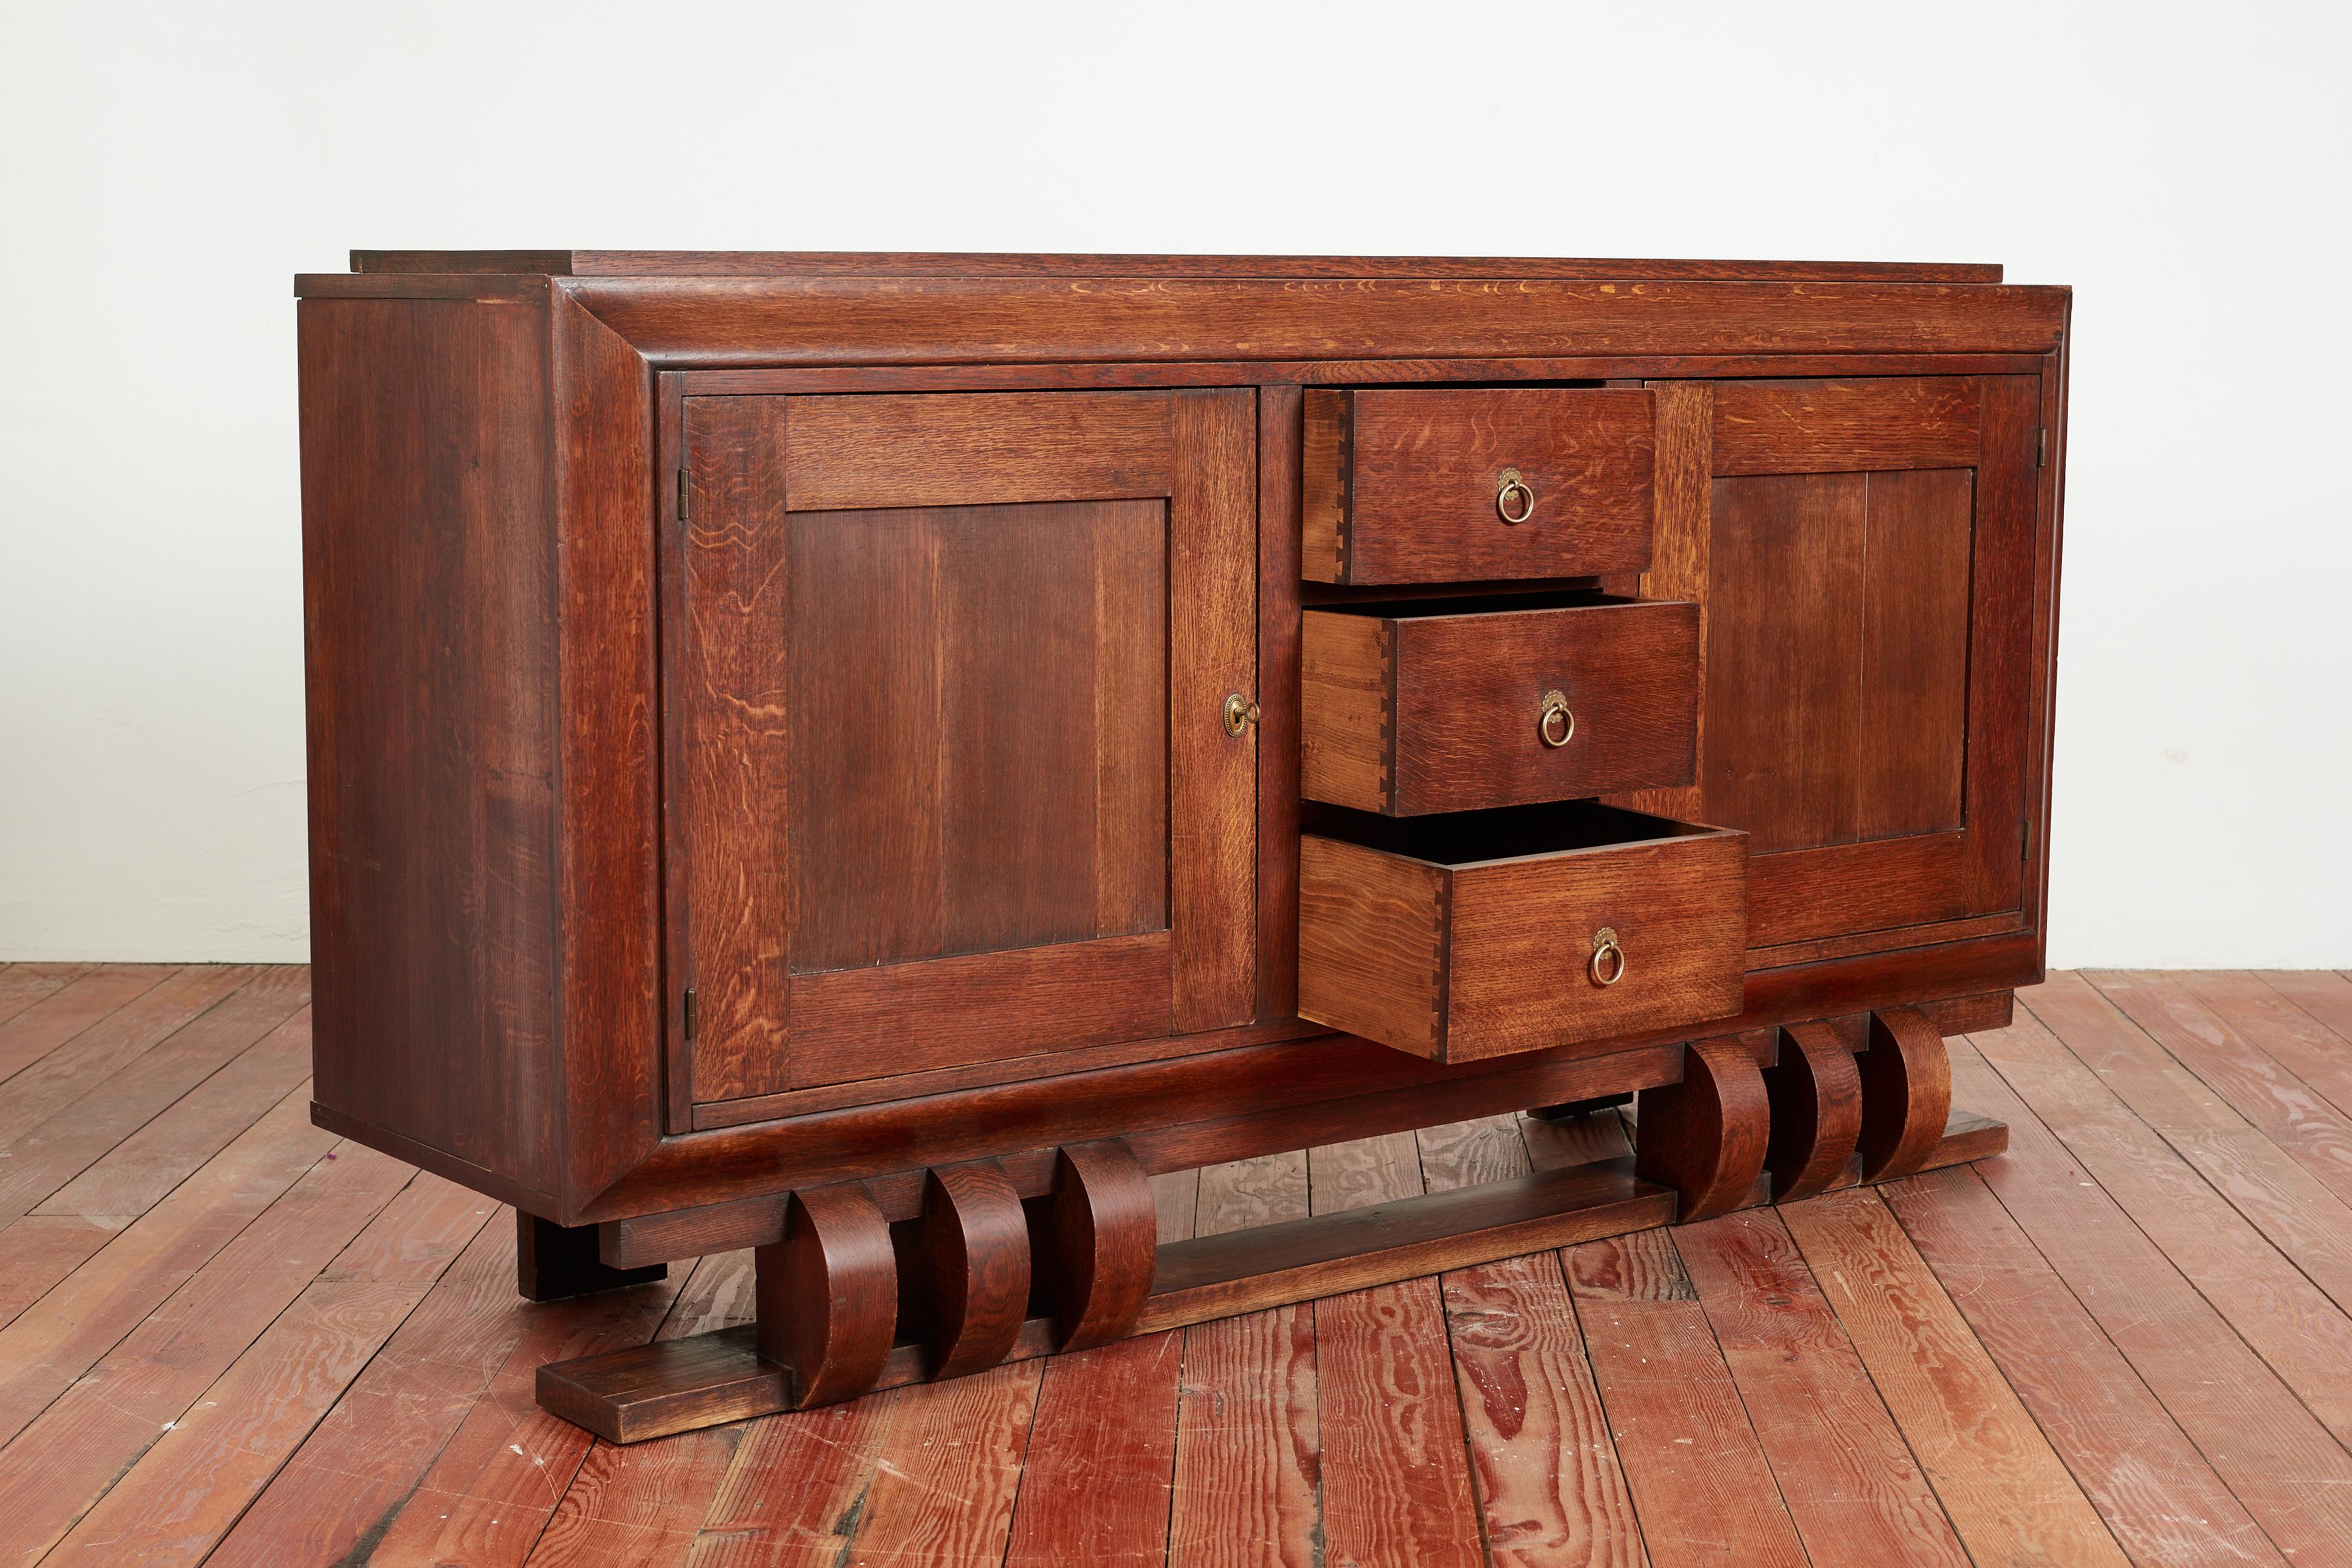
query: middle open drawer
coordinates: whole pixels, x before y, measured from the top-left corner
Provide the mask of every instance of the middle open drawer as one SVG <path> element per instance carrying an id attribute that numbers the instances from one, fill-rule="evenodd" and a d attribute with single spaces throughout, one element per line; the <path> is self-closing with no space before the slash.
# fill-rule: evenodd
<path id="1" fill-rule="evenodd" d="M 1310 799 L 1397 816 L 1583 797 L 1621 791 L 1685 785 L 1694 781 L 1698 693 L 1698 609 L 1694 604 L 1628 601 L 1586 591 L 1317 607 L 1305 612 L 1302 637 L 1302 793 Z"/>

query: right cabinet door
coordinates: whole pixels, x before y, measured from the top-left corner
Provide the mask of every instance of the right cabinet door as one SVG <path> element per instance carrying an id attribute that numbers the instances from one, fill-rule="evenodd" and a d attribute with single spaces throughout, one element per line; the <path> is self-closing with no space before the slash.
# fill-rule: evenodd
<path id="1" fill-rule="evenodd" d="M 2000 375 L 1652 384 L 1657 395 L 1658 543 L 1643 596 L 1700 601 L 1704 665 L 1697 781 L 1687 790 L 1642 792 L 1627 803 L 1748 833 L 1750 966 L 1979 934 L 2013 926 L 2023 900 L 2041 415 L 2038 376 Z"/>

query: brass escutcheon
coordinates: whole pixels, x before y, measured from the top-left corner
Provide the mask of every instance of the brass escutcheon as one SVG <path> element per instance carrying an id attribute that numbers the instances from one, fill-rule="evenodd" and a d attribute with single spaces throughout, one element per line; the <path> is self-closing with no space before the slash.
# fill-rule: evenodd
<path id="1" fill-rule="evenodd" d="M 1228 736 L 1240 737 L 1247 727 L 1257 724 L 1260 717 L 1260 707 L 1240 692 L 1228 694 L 1223 705 L 1223 721 Z"/>
<path id="2" fill-rule="evenodd" d="M 1575 718 L 1562 692 L 1554 689 L 1545 692 L 1539 706 L 1538 732 L 1544 743 L 1552 748 L 1563 747 L 1575 733 Z"/>
<path id="3" fill-rule="evenodd" d="M 1604 926 L 1594 932 L 1592 951 L 1587 972 L 1594 984 L 1606 988 L 1614 984 L 1625 974 L 1627 961 L 1614 928 Z"/>
<path id="4" fill-rule="evenodd" d="M 1517 468 L 1507 468 L 1500 475 L 1496 504 L 1498 514 L 1507 524 L 1521 524 L 1531 519 L 1537 504 L 1535 493 Z"/>

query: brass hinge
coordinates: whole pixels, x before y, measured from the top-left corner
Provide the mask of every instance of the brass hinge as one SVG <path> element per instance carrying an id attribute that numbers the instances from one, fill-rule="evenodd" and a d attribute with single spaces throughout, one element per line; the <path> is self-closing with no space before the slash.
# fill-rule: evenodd
<path id="1" fill-rule="evenodd" d="M 682 467 L 677 470 L 677 521 L 682 525 L 688 523 L 690 518 L 690 492 L 689 471 Z"/>
<path id="2" fill-rule="evenodd" d="M 695 1038 L 697 1023 L 697 997 L 695 990 L 689 987 L 684 991 L 682 1000 L 682 1031 L 684 1039 L 690 1041 Z"/>
<path id="3" fill-rule="evenodd" d="M 2046 466 L 2048 462 L 2049 449 L 2048 429 L 2045 425 L 2038 429 L 2037 443 L 2037 466 Z"/>

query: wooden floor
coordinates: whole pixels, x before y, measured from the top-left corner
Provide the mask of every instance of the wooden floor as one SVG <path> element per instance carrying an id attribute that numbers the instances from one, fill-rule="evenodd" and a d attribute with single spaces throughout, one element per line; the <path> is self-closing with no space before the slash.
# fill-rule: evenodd
<path id="1" fill-rule="evenodd" d="M 2011 1121 L 2012 1152 L 1985 1164 L 1402 1284 L 854 1403 L 617 1450 L 537 1411 L 531 1374 L 541 1362 L 742 1321 L 749 1310 L 749 1255 L 714 1256 L 656 1286 L 543 1308 L 513 1296 L 513 1226 L 504 1209 L 309 1125 L 307 974 L 301 969 L 13 964 L 0 977 L 0 1564 L 287 1564 L 1281 1563 L 2166 1563 L 2352 1564 L 2352 980 L 2336 973 L 2068 974 L 2023 994 L 2014 1027 L 1953 1043 L 1957 1102 Z M 1506 1118 L 1226 1166 L 1160 1184 L 1165 1233 L 1206 1233 L 1622 1152 L 1613 1114 L 1566 1131 Z"/>

